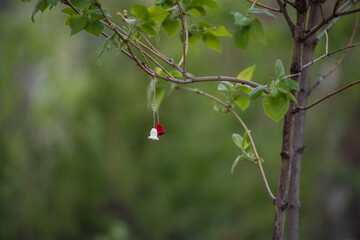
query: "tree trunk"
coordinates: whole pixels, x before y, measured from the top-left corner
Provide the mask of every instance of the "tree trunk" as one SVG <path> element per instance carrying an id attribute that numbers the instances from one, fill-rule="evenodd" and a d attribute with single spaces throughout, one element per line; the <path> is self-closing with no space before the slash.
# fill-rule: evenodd
<path id="1" fill-rule="evenodd" d="M 289 109 L 284 118 L 283 135 L 283 139 L 281 155 L 282 159 L 280 176 L 277 196 L 275 206 L 275 213 L 273 235 L 273 240 L 282 240 L 283 238 L 286 212 L 288 205 L 288 196 L 290 181 L 291 167 L 294 157 L 295 159 L 294 148 L 295 122 L 295 116 L 294 112 L 296 105 L 291 101 Z M 294 74 L 300 73 L 303 62 L 303 51 L 304 43 L 300 40 L 301 36 L 305 31 L 307 12 L 307 1 L 297 1 L 297 7 L 296 24 L 293 36 L 294 42 L 293 54 L 290 72 Z M 298 75 L 291 78 L 299 83 L 300 80 L 300 76 Z"/>
<path id="2" fill-rule="evenodd" d="M 301 111 L 295 114 L 295 123 L 294 127 L 295 129 L 293 137 L 294 151 L 294 158 L 292 159 L 289 192 L 289 204 L 287 224 L 287 240 L 298 240 L 299 236 L 299 211 L 301 206 L 300 199 L 300 186 L 301 164 L 302 157 L 304 148 L 303 144 L 304 124 L 305 126 L 306 111 Z M 311 77 L 311 65 L 302 71 L 299 83 L 300 89 L 296 97 L 300 106 L 306 106 L 309 94 L 309 90 Z M 304 64 L 312 61 L 314 52 L 317 42 L 316 34 L 307 39 L 304 43 L 302 58 Z M 319 4 L 314 2 L 311 6 L 308 25 L 307 29 L 310 29 L 318 23 L 319 17 Z"/>

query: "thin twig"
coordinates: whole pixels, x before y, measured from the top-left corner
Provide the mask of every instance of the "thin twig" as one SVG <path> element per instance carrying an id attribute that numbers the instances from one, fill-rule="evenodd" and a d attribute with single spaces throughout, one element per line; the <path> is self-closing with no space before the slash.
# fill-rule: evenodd
<path id="1" fill-rule="evenodd" d="M 259 167 L 260 172 L 267 192 L 269 196 L 273 201 L 274 202 L 276 198 L 274 196 L 270 188 L 264 172 L 260 158 L 255 146 L 254 142 L 249 129 L 248 129 L 246 125 L 236 112 L 235 112 L 233 108 L 219 99 L 209 94 L 204 92 L 197 89 L 180 86 L 176 86 L 175 89 L 179 89 L 187 91 L 196 93 L 198 94 L 209 98 L 224 106 L 227 110 L 233 114 L 235 118 L 239 121 L 243 128 L 248 134 L 249 141 L 255 155 L 256 161 Z"/>
<path id="2" fill-rule="evenodd" d="M 283 3 L 281 0 L 277 0 L 278 6 L 279 4 L 280 9 L 283 14 L 286 21 L 291 31 L 292 35 L 294 35 L 295 26 L 290 17 L 287 11 L 286 7 L 286 3 Z"/>
<path id="3" fill-rule="evenodd" d="M 325 51 L 327 55 L 328 53 L 328 49 L 329 39 L 327 31 L 325 31 L 326 38 L 326 42 Z"/>
<path id="4" fill-rule="evenodd" d="M 307 106 L 299 106 L 295 109 L 295 113 L 296 112 L 304 110 L 307 110 L 318 104 L 327 99 L 333 96 L 350 87 L 360 83 L 360 80 L 358 80 L 343 87 L 331 93 L 330 93 L 323 97 L 311 104 Z"/>
<path id="5" fill-rule="evenodd" d="M 343 11 L 350 9 L 358 0 L 349 0 L 341 6 L 336 9 L 336 7 L 334 7 L 334 11 L 340 11 L 345 10 Z M 330 21 L 322 32 L 318 35 L 317 39 L 319 40 L 320 39 L 324 36 L 325 32 L 325 31 L 329 31 L 340 18 L 338 17 Z"/>
<path id="6" fill-rule="evenodd" d="M 186 47 L 186 32 L 187 30 L 185 26 L 185 21 L 184 16 L 179 0 L 176 0 L 177 6 L 178 6 L 181 19 L 182 28 L 183 36 L 183 59 L 182 57 L 183 63 L 183 71 L 186 72 Z M 181 63 L 178 64 L 181 65 Z"/>
<path id="7" fill-rule="evenodd" d="M 302 70 L 307 67 L 308 67 L 318 61 L 322 59 L 338 52 L 346 50 L 360 45 L 360 43 L 355 43 L 357 44 L 353 44 L 336 50 L 323 55 L 316 59 L 304 65 L 303 64 Z"/>
<path id="8" fill-rule="evenodd" d="M 349 49 L 345 49 L 340 58 L 338 59 L 336 63 L 327 73 L 320 76 L 319 78 L 310 88 L 309 94 L 326 78 L 330 76 L 342 62 Z M 355 25 L 353 29 L 352 34 L 348 42 L 347 46 L 349 46 L 351 45 L 354 38 L 355 37 L 358 25 L 358 15 L 360 14 L 356 14 L 356 18 Z"/>
<path id="9" fill-rule="evenodd" d="M 329 22 L 335 18 L 342 16 L 348 15 L 351 14 L 358 12 L 360 12 L 360 8 L 355 8 L 357 9 L 353 9 L 340 12 L 336 12 L 332 14 L 332 15 L 325 19 L 320 23 L 316 26 L 310 30 L 305 34 L 301 37 L 301 41 L 304 41 L 312 35 L 314 34 L 325 25 L 329 23 Z"/>
<path id="10" fill-rule="evenodd" d="M 256 2 L 255 5 L 271 11 L 281 13 L 281 10 L 279 9 L 274 8 L 266 5 L 264 4 L 258 3 L 257 1 L 251 0 L 246 0 L 251 3 L 252 3 Z"/>
<path id="11" fill-rule="evenodd" d="M 295 3 L 288 0 L 284 0 L 285 3 L 290 5 L 291 6 L 296 9 L 296 4 Z"/>

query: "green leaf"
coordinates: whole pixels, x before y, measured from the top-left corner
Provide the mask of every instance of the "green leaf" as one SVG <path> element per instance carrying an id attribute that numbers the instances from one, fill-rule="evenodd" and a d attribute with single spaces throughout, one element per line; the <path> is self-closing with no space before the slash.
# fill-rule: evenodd
<path id="1" fill-rule="evenodd" d="M 242 14 L 238 12 L 234 12 L 236 13 L 233 13 L 234 17 L 234 24 L 238 25 L 243 27 L 248 26 L 251 24 L 252 20 L 246 17 Z"/>
<path id="2" fill-rule="evenodd" d="M 279 59 L 277 59 L 275 63 L 275 75 L 278 76 L 276 77 L 280 79 L 284 77 L 285 76 L 285 72 L 283 64 L 281 60 Z"/>
<path id="3" fill-rule="evenodd" d="M 237 75 L 237 78 L 249 81 L 251 81 L 252 77 L 256 67 L 255 63 L 254 65 L 251 66 L 247 68 Z"/>
<path id="4" fill-rule="evenodd" d="M 86 0 L 70 0 L 71 3 L 76 7 L 80 9 L 83 9 L 89 7 L 90 4 L 91 3 Z"/>
<path id="5" fill-rule="evenodd" d="M 229 111 L 222 105 L 217 102 L 214 102 L 214 107 L 213 105 L 214 110 L 221 113 L 225 113 Z"/>
<path id="6" fill-rule="evenodd" d="M 272 119 L 277 122 L 284 116 L 287 111 L 289 107 L 289 100 L 286 95 L 280 94 L 275 95 L 277 96 L 272 96 L 270 95 L 266 96 L 263 100 L 263 107 L 266 114 Z"/>
<path id="7" fill-rule="evenodd" d="M 266 85 L 261 85 L 252 90 L 250 94 L 249 93 L 249 98 L 252 100 L 254 100 L 261 96 L 263 92 L 263 91 L 266 87 Z"/>
<path id="8" fill-rule="evenodd" d="M 256 8 L 251 8 L 247 10 L 247 13 L 252 14 L 258 14 L 270 16 L 274 18 L 275 18 L 277 17 L 268 11 L 264 9 Z"/>
<path id="9" fill-rule="evenodd" d="M 49 7 L 49 3 L 45 0 L 41 0 L 41 2 L 39 8 L 40 11 L 43 12 Z"/>
<path id="10" fill-rule="evenodd" d="M 214 35 L 210 33 L 205 33 L 202 39 L 205 44 L 210 48 L 215 50 L 219 52 L 221 52 L 221 48 L 222 49 L 220 40 Z"/>
<path id="11" fill-rule="evenodd" d="M 250 100 L 246 97 L 239 95 L 234 102 L 240 107 L 243 111 L 247 109 L 250 104 Z"/>
<path id="12" fill-rule="evenodd" d="M 85 31 L 98 37 L 99 37 L 104 30 L 104 25 L 102 21 L 95 21 L 89 20 L 85 28 Z"/>
<path id="13" fill-rule="evenodd" d="M 99 11 L 101 10 L 97 8 L 91 11 L 91 19 L 95 21 L 98 20 L 102 20 L 104 17 L 101 11 Z M 108 17 L 110 17 L 110 15 L 107 9 L 103 9 L 104 14 Z"/>
<path id="14" fill-rule="evenodd" d="M 70 22 L 69 20 L 71 31 L 71 36 L 79 32 L 85 28 L 88 22 L 88 21 L 87 17 L 80 15 L 74 15 L 70 17 Z"/>
<path id="15" fill-rule="evenodd" d="M 226 88 L 228 87 L 223 84 L 221 82 L 218 86 L 218 90 L 221 91 L 227 91 L 230 89 Z"/>
<path id="16" fill-rule="evenodd" d="M 249 28 L 247 27 L 241 27 L 237 29 L 234 35 L 235 46 L 240 49 L 246 49 L 247 46 L 249 41 Z"/>
<path id="17" fill-rule="evenodd" d="M 296 91 L 300 90 L 299 85 L 297 82 L 291 79 L 286 78 L 282 78 L 279 82 L 280 85 L 290 89 L 292 90 L 296 90 Z"/>
<path id="18" fill-rule="evenodd" d="M 150 19 L 154 21 L 157 24 L 162 23 L 169 14 L 168 12 L 157 6 L 154 5 L 149 8 L 148 9 L 148 10 L 150 14 Z"/>
<path id="19" fill-rule="evenodd" d="M 232 165 L 231 169 L 231 173 L 232 175 L 234 170 L 241 158 L 240 154 L 235 160 L 233 164 Z"/>
<path id="20" fill-rule="evenodd" d="M 243 143 L 243 137 L 240 135 L 236 133 L 235 132 L 232 136 L 232 140 L 235 144 L 237 146 L 241 149 L 244 147 L 242 147 Z"/>
<path id="21" fill-rule="evenodd" d="M 243 137 L 243 145 L 242 143 L 243 148 L 247 148 L 249 146 L 248 137 L 249 132 L 247 132 L 251 130 L 246 131 L 246 129 Z"/>
<path id="22" fill-rule="evenodd" d="M 144 32 L 152 36 L 157 36 L 157 32 L 156 31 L 152 26 L 152 25 L 148 23 L 145 23 L 138 26 L 138 28 Z"/>
<path id="23" fill-rule="evenodd" d="M 163 23 L 162 21 L 162 26 L 165 30 L 168 36 L 169 37 L 173 36 L 177 31 L 180 25 L 180 22 L 176 19 L 170 20 L 172 19 L 167 18 Z"/>
<path id="24" fill-rule="evenodd" d="M 232 36 L 227 30 L 224 26 L 220 26 L 215 29 L 209 29 L 208 31 L 215 35 L 215 36 L 220 37 L 228 37 L 226 36 L 230 37 Z"/>
<path id="25" fill-rule="evenodd" d="M 263 27 L 261 23 L 258 19 L 254 19 L 251 23 L 249 32 L 251 36 L 258 40 L 260 42 L 266 45 L 266 42 L 265 35 Z"/>
<path id="26" fill-rule="evenodd" d="M 200 38 L 195 35 L 191 35 L 191 37 L 190 35 L 188 40 L 190 45 L 194 45 L 197 41 L 198 43 L 198 41 Z"/>
<path id="27" fill-rule="evenodd" d="M 53 6 L 56 6 L 57 4 L 60 0 L 47 0 L 48 3 Z"/>
<path id="28" fill-rule="evenodd" d="M 73 8 L 69 7 L 63 9 L 60 11 L 69 15 L 73 15 L 77 14 Z"/>
<path id="29" fill-rule="evenodd" d="M 214 1 L 212 0 L 206 0 L 205 2 L 204 0 L 204 5 L 205 5 L 211 9 L 220 9 L 219 5 Z"/>
<path id="30" fill-rule="evenodd" d="M 107 38 L 107 40 L 105 40 L 102 48 L 100 52 L 99 53 L 99 58 L 98 56 L 97 64 L 100 66 L 102 60 L 106 53 L 111 49 L 112 45 L 111 40 L 110 42 Z"/>
<path id="31" fill-rule="evenodd" d="M 278 91 L 281 93 L 286 95 L 289 99 L 297 104 L 298 104 L 298 102 L 296 98 L 288 91 L 280 88 L 278 88 Z"/>
<path id="32" fill-rule="evenodd" d="M 130 11 L 131 9 L 131 13 L 133 14 L 144 22 L 147 22 L 150 18 L 150 14 L 146 7 L 142 5 L 138 4 L 134 4 L 136 5 L 132 5 Z"/>
<path id="33" fill-rule="evenodd" d="M 240 89 L 246 94 L 249 95 L 254 88 L 251 87 L 247 85 L 242 85 L 238 84 L 240 85 Z"/>

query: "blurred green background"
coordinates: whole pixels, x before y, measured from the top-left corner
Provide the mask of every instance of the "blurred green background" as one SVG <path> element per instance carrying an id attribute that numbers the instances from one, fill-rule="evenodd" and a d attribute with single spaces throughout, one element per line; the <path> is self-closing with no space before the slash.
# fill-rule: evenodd
<path id="1" fill-rule="evenodd" d="M 100 67 L 95 63 L 103 41 L 83 32 L 70 38 L 70 29 L 64 25 L 65 16 L 60 11 L 61 5 L 36 15 L 34 25 L 30 19 L 35 2 L 25 4 L 20 1 L 1 0 L 0 5 L 0 159 L 1 163 L 0 182 L 0 238 L 5 240 L 86 239 L 92 240 L 163 239 L 271 239 L 274 208 L 265 191 L 257 166 L 248 162 L 240 163 L 232 176 L 229 169 L 240 150 L 231 142 L 231 133 L 243 133 L 241 127 L 232 116 L 215 112 L 210 100 L 194 94 L 175 90 L 164 99 L 160 109 L 161 121 L 167 133 L 157 142 L 149 141 L 147 137 L 152 126 L 152 114 L 147 107 L 146 88 L 151 80 L 126 57 L 112 52 L 106 55 Z M 360 239 L 360 88 L 355 86 L 309 111 L 306 127 L 301 189 L 301 239 Z M 288 70 L 292 51 L 291 36 L 280 14 L 277 19 L 262 17 L 267 39 L 267 47 L 253 40 L 246 51 L 235 50 L 232 38 L 223 39 L 223 54 L 208 49 L 200 42 L 189 48 L 188 70 L 197 76 L 214 75 L 234 76 L 250 65 L 257 64 L 253 80 L 262 83 L 269 82 L 275 60 L 281 58 Z M 244 112 L 238 111 L 251 130 L 260 154 L 265 160 L 264 167 L 272 190 L 276 194 L 280 165 L 282 124 L 273 122 L 263 113 L 261 100 L 257 100 Z M 360 48 L 351 50 L 335 73 L 315 90 L 310 102 L 337 88 L 360 78 L 359 60 Z M 246 1 L 228 0 L 219 2 L 222 11 L 210 11 L 206 17 L 213 24 L 223 24 L 234 33 L 231 11 L 245 11 L 250 5 Z M 354 26 L 354 15 L 343 18 L 330 32 L 330 51 L 345 46 Z M 169 40 L 162 33 L 158 46 L 161 51 L 177 60 L 181 57 L 182 47 L 178 35 Z M 153 1 L 123 1 L 109 0 L 103 2 L 112 15 L 134 3 L 149 4 Z M 340 55 L 335 55 L 314 65 L 313 80 L 330 69 Z M 221 97 L 216 91 L 217 83 L 192 85 Z M 325 40 L 321 39 L 316 56 L 323 54 Z M 360 42 L 358 33 L 353 42 Z"/>

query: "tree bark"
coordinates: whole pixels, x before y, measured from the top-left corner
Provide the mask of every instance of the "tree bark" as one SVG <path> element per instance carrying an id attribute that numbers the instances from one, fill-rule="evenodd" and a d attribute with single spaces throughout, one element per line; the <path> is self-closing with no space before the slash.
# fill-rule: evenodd
<path id="1" fill-rule="evenodd" d="M 303 143 L 303 138 L 306 115 L 306 111 L 301 111 L 295 114 L 294 136 L 293 142 L 294 156 L 291 165 L 291 170 L 289 192 L 289 204 L 287 224 L 287 240 L 298 240 L 299 236 L 299 211 L 301 206 L 300 195 L 301 162 L 304 148 Z M 312 66 L 310 66 L 302 71 L 299 82 L 300 90 L 297 94 L 296 98 L 300 106 L 306 106 L 308 100 Z M 302 58 L 304 64 L 312 61 L 315 48 L 317 44 L 317 39 L 315 34 L 307 39 L 304 43 Z M 316 2 L 311 5 L 308 26 L 307 28 L 310 29 L 316 25 L 319 19 L 319 4 Z"/>
<path id="2" fill-rule="evenodd" d="M 284 118 L 283 134 L 283 138 L 281 155 L 282 159 L 280 176 L 277 197 L 275 205 L 275 211 L 273 235 L 273 240 L 282 240 L 284 233 L 285 217 L 288 204 L 288 195 L 290 182 L 291 164 L 295 156 L 294 152 L 294 148 L 295 120 L 295 113 L 294 115 L 295 104 L 291 101 L 289 109 Z M 295 75 L 301 71 L 304 44 L 300 38 L 305 31 L 307 12 L 307 1 L 297 1 L 297 9 L 296 24 L 293 37 L 294 41 L 293 54 L 290 72 Z M 300 82 L 300 76 L 298 75 L 293 77 L 293 80 Z"/>

